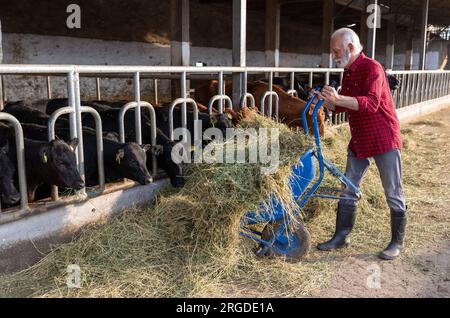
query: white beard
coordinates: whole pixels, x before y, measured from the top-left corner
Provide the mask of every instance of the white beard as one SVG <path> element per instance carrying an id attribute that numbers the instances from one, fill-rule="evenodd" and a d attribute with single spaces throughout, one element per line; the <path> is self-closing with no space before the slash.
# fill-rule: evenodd
<path id="1" fill-rule="evenodd" d="M 345 50 L 344 57 L 340 59 L 336 59 L 335 62 L 337 67 L 340 68 L 345 68 L 348 64 L 350 60 L 351 56 L 350 50 L 348 48 Z"/>

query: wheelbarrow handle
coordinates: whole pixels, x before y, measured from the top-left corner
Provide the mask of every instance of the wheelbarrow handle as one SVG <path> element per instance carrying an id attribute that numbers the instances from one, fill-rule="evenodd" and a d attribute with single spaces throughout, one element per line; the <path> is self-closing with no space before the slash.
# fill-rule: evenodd
<path id="1" fill-rule="evenodd" d="M 310 97 L 302 113 L 302 122 L 303 128 L 305 135 L 308 135 L 309 131 L 307 123 L 306 116 L 314 101 L 317 97 L 317 94 L 315 94 L 311 97 Z"/>

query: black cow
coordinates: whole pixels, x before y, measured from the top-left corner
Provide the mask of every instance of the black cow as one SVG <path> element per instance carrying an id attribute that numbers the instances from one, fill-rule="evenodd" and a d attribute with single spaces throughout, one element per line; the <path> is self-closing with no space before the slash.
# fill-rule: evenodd
<path id="1" fill-rule="evenodd" d="M 182 165 L 174 162 L 171 155 L 172 150 L 176 143 L 171 141 L 158 127 L 156 130 L 156 144 L 162 147 L 162 152 L 156 151 L 158 167 L 162 168 L 166 173 L 170 179 L 172 186 L 176 187 L 180 187 L 184 185 L 183 170 Z M 82 102 L 82 104 L 93 107 L 100 115 L 102 119 L 103 131 L 108 133 L 113 136 L 119 132 L 118 120 L 119 116 L 120 108 L 128 102 L 126 101 L 111 102 L 105 101 L 94 101 L 92 102 Z M 124 119 L 125 135 L 125 140 L 135 140 L 136 133 L 135 126 L 135 118 L 134 109 L 130 109 L 126 114 Z M 146 110 L 142 108 L 141 116 L 142 130 L 142 141 L 147 144 L 151 143 L 151 122 Z M 58 109 L 67 105 L 67 99 L 50 100 L 47 104 L 47 113 L 51 113 Z M 92 116 L 86 116 L 83 120 L 83 126 L 94 128 L 95 122 Z M 152 166 L 152 156 L 147 156 L 147 166 L 150 170 Z"/>
<path id="2" fill-rule="evenodd" d="M 22 123 L 29 123 L 43 125 L 47 127 L 50 116 L 32 107 L 25 104 L 24 101 L 18 101 L 16 102 L 9 102 L 2 111 L 8 113 L 12 115 Z M 69 127 L 69 122 L 67 118 L 61 117 L 57 120 L 55 127 Z"/>
<path id="3" fill-rule="evenodd" d="M 152 179 L 146 167 L 146 153 L 151 147 L 148 145 L 140 145 L 131 142 L 127 143 L 121 143 L 114 139 L 115 135 L 108 133 L 112 138 L 103 137 L 103 144 L 105 179 L 106 182 L 113 182 L 121 179 L 126 178 L 136 181 L 143 185 L 151 183 Z M 97 147 L 95 130 L 88 127 L 83 127 L 83 145 L 85 165 L 85 177 L 87 186 L 93 186 L 98 184 Z M 24 124 L 23 129 L 25 136 L 31 136 L 36 139 L 45 140 L 46 136 L 46 127 L 38 125 L 28 124 Z M 70 130 L 67 128 L 58 128 L 56 131 L 56 137 L 66 140 L 70 139 Z"/>
<path id="4" fill-rule="evenodd" d="M 202 134 L 209 128 L 216 128 L 220 130 L 224 138 L 226 137 L 226 132 L 227 128 L 233 128 L 232 123 L 226 114 L 211 114 L 200 112 L 198 114 L 198 119 L 201 123 L 202 127 Z M 157 125 L 164 133 L 168 135 L 170 134 L 169 117 L 169 107 L 156 107 L 155 109 L 157 120 Z M 187 112 L 187 127 L 186 127 L 190 134 L 191 138 L 191 144 L 194 145 L 194 122 L 193 111 L 189 110 Z M 182 126 L 182 111 L 181 107 L 175 107 L 173 113 L 173 125 L 174 129 Z M 203 139 L 203 144 L 210 142 L 207 135 L 204 141 Z"/>
<path id="5" fill-rule="evenodd" d="M 59 187 L 78 190 L 84 187 L 84 183 L 79 174 L 76 168 L 76 159 L 74 151 L 78 144 L 78 139 L 73 139 L 67 142 L 60 140 L 54 140 L 50 142 L 39 140 L 24 138 L 25 158 L 26 173 L 28 197 L 29 201 L 34 201 L 36 188 L 43 184 L 55 185 Z M 17 156 L 16 147 L 10 147 L 16 143 L 12 136 L 9 140 L 9 151 L 15 163 Z M 5 131 L 0 131 L 2 135 Z"/>
<path id="6" fill-rule="evenodd" d="M 3 207 L 7 207 L 12 206 L 18 203 L 20 199 L 20 194 L 17 189 L 14 183 L 14 179 L 16 171 L 16 166 L 11 157 L 9 149 L 9 128 L 0 123 L 3 128 L 1 130 L 2 134 L 0 137 L 0 193 L 1 203 Z M 7 133 L 8 135 L 4 134 Z"/>
<path id="7" fill-rule="evenodd" d="M 184 186 L 183 168 L 181 164 L 175 163 L 172 157 L 172 150 L 176 143 L 169 138 L 158 126 L 156 129 L 156 144 L 162 147 L 162 151 L 157 153 L 157 162 L 158 166 L 165 171 L 171 182 L 172 186 L 176 187 L 180 187 Z M 91 107 L 97 110 L 102 118 L 103 124 L 103 130 L 118 133 L 118 122 L 120 109 L 127 101 L 113 102 L 104 102 L 96 101 L 91 103 Z M 124 120 L 125 136 L 126 140 L 135 140 L 136 133 L 135 124 L 135 114 L 134 109 L 130 109 L 125 115 Z M 152 127 L 150 118 L 146 110 L 142 108 L 141 112 L 142 138 L 143 143 L 151 143 L 151 129 Z M 90 127 L 94 127 L 96 122 L 91 118 L 87 118 L 83 122 Z M 147 156 L 147 166 L 150 170 L 152 166 L 152 156 Z"/>

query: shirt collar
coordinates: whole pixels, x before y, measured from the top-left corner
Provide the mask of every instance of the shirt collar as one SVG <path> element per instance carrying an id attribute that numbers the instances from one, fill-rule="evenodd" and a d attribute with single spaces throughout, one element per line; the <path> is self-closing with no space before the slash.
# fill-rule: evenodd
<path id="1" fill-rule="evenodd" d="M 354 72 L 357 67 L 361 62 L 361 61 L 367 57 L 365 55 L 362 51 L 356 60 L 355 60 L 349 68 L 346 68 L 346 71 L 350 72 Z"/>

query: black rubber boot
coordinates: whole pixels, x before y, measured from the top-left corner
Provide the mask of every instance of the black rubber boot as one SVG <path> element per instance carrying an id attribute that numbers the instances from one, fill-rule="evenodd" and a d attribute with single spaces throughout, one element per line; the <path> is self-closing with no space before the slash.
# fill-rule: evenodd
<path id="1" fill-rule="evenodd" d="M 391 241 L 386 249 L 378 255 L 381 259 L 388 260 L 392 260 L 399 256 L 401 251 L 404 246 L 404 241 L 406 225 L 407 220 L 406 213 L 402 211 L 397 211 L 391 210 L 391 228 L 392 236 Z"/>
<path id="2" fill-rule="evenodd" d="M 345 204 L 339 203 L 338 205 L 336 223 L 336 228 L 335 233 L 331 240 L 320 244 L 316 247 L 320 250 L 325 251 L 329 251 L 347 246 L 349 242 L 348 236 L 352 230 L 355 223 L 356 215 L 356 206 L 352 205 Z"/>

